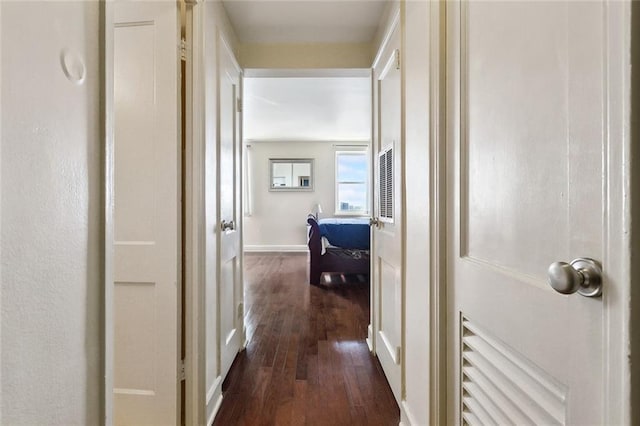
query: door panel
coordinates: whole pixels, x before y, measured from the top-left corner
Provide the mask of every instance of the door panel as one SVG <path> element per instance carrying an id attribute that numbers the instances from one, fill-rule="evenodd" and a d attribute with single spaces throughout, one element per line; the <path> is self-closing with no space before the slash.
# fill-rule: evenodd
<path id="1" fill-rule="evenodd" d="M 397 28 L 382 54 L 379 66 L 374 69 L 374 76 L 376 87 L 376 115 L 377 131 L 374 139 L 374 149 L 376 154 L 375 215 L 378 219 L 378 224 L 373 226 L 372 281 L 374 315 L 373 326 L 376 336 L 375 350 L 396 399 L 400 404 L 402 388 L 402 354 L 403 340 L 402 319 L 403 305 L 402 262 L 402 223 L 401 160 L 402 156 L 401 111 L 401 76 L 399 64 L 399 48 L 400 40 Z"/>
<path id="2" fill-rule="evenodd" d="M 238 111 L 240 80 L 240 69 L 231 51 L 224 40 L 220 37 L 219 60 L 219 130 L 220 134 L 219 155 L 219 217 L 223 222 L 220 227 L 219 292 L 219 317 L 220 361 L 219 375 L 224 379 L 244 340 L 242 311 L 241 250 L 239 224 L 241 219 L 240 208 L 240 118 Z M 223 223 L 232 224 L 223 228 Z"/>
<path id="3" fill-rule="evenodd" d="M 400 364 L 401 333 L 400 326 L 401 294 L 402 296 L 401 288 L 400 271 L 393 265 L 387 262 L 380 255 L 377 260 L 381 270 L 379 276 L 379 291 L 380 296 L 379 305 L 379 318 L 378 322 L 380 326 L 378 333 L 384 345 L 378 349 L 387 352 L 394 364 Z"/>
<path id="4" fill-rule="evenodd" d="M 114 418 L 117 425 L 176 424 L 178 419 L 178 363 L 179 227 L 179 173 L 178 102 L 177 9 L 175 3 L 138 3 L 114 2 L 114 163 L 115 184 L 114 189 L 114 281 Z"/>
<path id="5" fill-rule="evenodd" d="M 449 292 L 450 352 L 455 363 L 449 382 L 454 422 L 471 424 L 478 420 L 492 423 L 573 424 L 601 423 L 603 412 L 603 299 L 555 293 L 546 282 L 548 265 L 556 261 L 569 261 L 580 256 L 603 260 L 604 193 L 603 166 L 605 109 L 603 4 L 592 2 L 498 2 L 465 2 L 460 5 L 449 5 L 449 129 L 449 210 L 452 216 L 449 231 Z"/>

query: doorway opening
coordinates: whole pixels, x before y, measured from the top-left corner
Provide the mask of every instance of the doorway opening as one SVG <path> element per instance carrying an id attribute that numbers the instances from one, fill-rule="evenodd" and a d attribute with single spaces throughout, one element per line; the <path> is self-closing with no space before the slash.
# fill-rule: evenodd
<path id="1" fill-rule="evenodd" d="M 372 210 L 373 188 L 373 168 L 371 152 L 372 128 L 372 104 L 371 71 L 366 69 L 335 71 L 288 71 L 246 70 L 244 79 L 243 108 L 243 132 L 244 160 L 243 179 L 244 221 L 243 248 L 246 253 L 287 253 L 309 255 L 305 284 L 329 284 L 348 279 L 344 273 L 360 273 L 360 279 L 368 279 L 370 239 L 369 220 Z M 331 256 L 324 256 L 329 245 L 334 249 L 343 248 L 344 262 L 328 260 Z M 318 248 L 314 251 L 314 230 L 322 230 L 322 241 L 317 234 Z"/>
<path id="2" fill-rule="evenodd" d="M 369 217 L 372 210 L 373 188 L 371 144 L 372 91 L 370 70 L 352 70 L 349 75 L 264 76 L 252 77 L 254 71 L 248 70 L 243 81 L 244 164 L 243 175 L 245 278 L 245 321 L 248 344 L 245 351 L 238 355 L 223 386 L 225 398 L 216 420 L 220 425 L 237 413 L 239 404 L 251 404 L 245 419 L 250 420 L 254 409 L 263 407 L 259 414 L 277 420 L 289 416 L 326 416 L 330 405 L 347 418 L 384 417 L 399 418 L 399 411 L 377 360 L 372 357 L 366 341 L 369 335 L 371 295 L 369 280 Z M 367 247 L 345 248 L 360 254 L 367 251 L 366 266 L 361 273 L 329 269 L 322 272 L 320 281 L 314 282 L 310 251 L 314 234 L 310 220 L 320 221 L 324 219 L 364 224 Z M 246 389 L 265 388 L 261 397 L 269 400 L 252 401 Z M 283 396 L 294 396 L 290 407 L 284 407 Z M 373 385 L 369 389 L 359 388 L 359 380 Z M 370 392 L 380 385 L 378 398 Z M 353 235 L 347 235 L 342 241 L 352 241 Z M 375 398 L 385 402 L 376 408 Z M 347 366 L 353 362 L 359 365 L 350 370 Z M 325 380 L 325 389 L 318 385 Z"/>

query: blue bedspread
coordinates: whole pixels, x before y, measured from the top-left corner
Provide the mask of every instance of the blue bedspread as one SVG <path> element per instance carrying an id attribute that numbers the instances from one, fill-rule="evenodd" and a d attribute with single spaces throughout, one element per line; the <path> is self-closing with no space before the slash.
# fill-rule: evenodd
<path id="1" fill-rule="evenodd" d="M 368 218 L 327 218 L 318 220 L 318 224 L 321 236 L 325 236 L 331 245 L 337 247 L 357 249 L 370 249 L 370 228 Z"/>

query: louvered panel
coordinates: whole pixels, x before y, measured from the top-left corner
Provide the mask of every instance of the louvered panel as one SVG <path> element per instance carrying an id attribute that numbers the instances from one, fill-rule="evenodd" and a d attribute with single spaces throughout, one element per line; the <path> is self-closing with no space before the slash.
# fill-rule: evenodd
<path id="1" fill-rule="evenodd" d="M 482 425 L 482 424 L 478 418 L 472 413 L 468 412 L 463 412 L 463 425 L 467 425 L 471 426 Z"/>
<path id="2" fill-rule="evenodd" d="M 515 366 L 525 372 L 529 376 L 535 379 L 539 385 L 542 394 L 546 394 L 550 392 L 555 400 L 563 400 L 566 395 L 566 388 L 556 380 L 524 357 L 518 354 L 520 356 L 512 357 L 511 360 Z M 465 330 L 477 335 L 482 338 L 477 342 L 485 342 L 489 347 L 493 347 L 496 351 L 501 352 L 504 356 L 509 357 L 509 354 L 516 352 L 503 343 L 492 337 L 480 329 L 475 325 L 465 318 L 464 323 Z M 564 406 L 564 402 L 560 405 Z"/>
<path id="3" fill-rule="evenodd" d="M 390 219 L 394 218 L 393 213 L 394 189 L 393 181 L 394 183 L 393 157 L 393 147 L 387 151 L 386 156 L 386 214 L 386 218 Z"/>
<path id="4" fill-rule="evenodd" d="M 492 353 L 492 348 L 481 345 L 477 340 L 471 348 L 476 352 L 465 353 L 465 358 L 469 360 L 471 364 L 476 366 L 482 371 L 501 389 L 510 394 L 510 398 L 515 402 L 520 401 L 520 407 L 526 415 L 537 423 L 544 422 L 550 422 L 559 423 L 564 413 L 563 401 L 552 398 L 539 389 L 535 380 L 519 371 L 509 364 L 509 360 Z M 532 409 L 528 411 L 524 409 L 532 405 L 528 401 L 535 403 Z M 541 407 L 546 413 L 540 412 L 537 407 Z M 489 372 L 493 373 L 490 377 Z"/>
<path id="5" fill-rule="evenodd" d="M 516 364 L 517 360 L 512 359 L 478 336 L 473 336 L 466 340 L 466 344 L 473 350 L 465 354 L 466 357 L 476 359 L 475 363 L 486 363 L 487 368 L 493 368 L 497 366 L 501 366 L 497 377 L 504 377 L 504 380 L 509 382 L 514 392 L 518 392 L 524 394 L 523 398 L 531 399 L 537 403 L 540 407 L 544 407 L 548 411 L 549 415 L 557 421 L 560 421 L 564 414 L 564 394 L 560 391 L 558 387 L 552 385 L 546 386 L 540 382 L 543 380 L 538 373 L 531 371 L 526 371 Z M 479 356 L 485 360 L 480 360 Z"/>
<path id="6" fill-rule="evenodd" d="M 485 425 L 491 425 L 495 424 L 495 423 L 486 412 L 482 406 L 477 402 L 477 400 L 471 397 L 464 397 L 463 402 L 464 406 L 468 408 L 469 412 L 473 414 L 476 418 L 478 423 L 476 424 Z"/>
<path id="7" fill-rule="evenodd" d="M 466 381 L 463 386 L 469 396 L 477 400 L 491 418 L 493 424 L 507 425 L 511 424 L 511 422 L 501 409 L 491 400 L 490 393 L 485 392 L 483 388 L 472 382 Z"/>
<path id="8" fill-rule="evenodd" d="M 521 355 L 463 317 L 462 346 L 463 350 L 462 377 L 462 389 L 466 390 L 462 408 L 473 413 L 482 420 L 482 415 L 489 413 L 494 417 L 494 423 L 505 424 L 504 418 L 499 421 L 496 417 L 504 416 L 509 424 L 531 424 L 562 425 L 566 424 L 566 388 L 558 383 L 548 374 Z M 479 414 L 476 410 L 481 410 Z"/>
<path id="9" fill-rule="evenodd" d="M 386 217 L 386 163 L 385 154 L 384 152 L 379 155 L 379 217 Z"/>
<path id="10" fill-rule="evenodd" d="M 530 420 L 526 417 L 522 411 L 518 409 L 504 392 L 497 387 L 480 372 L 477 368 L 472 365 L 467 365 L 464 370 L 467 378 L 464 383 L 465 388 L 470 386 L 475 385 L 486 395 L 491 395 L 492 403 L 501 414 L 496 416 L 501 418 L 500 424 L 520 424 L 524 425 L 530 423 Z M 475 395 L 474 391 L 469 393 Z M 508 420 L 515 419 L 515 421 Z"/>
<path id="11" fill-rule="evenodd" d="M 520 388 L 516 386 L 509 375 L 502 372 L 494 365 L 477 353 L 467 353 L 463 356 L 472 365 L 476 367 L 481 371 L 500 389 L 508 396 L 508 402 L 524 414 L 526 420 L 524 424 L 559 424 L 556 420 L 538 405 L 534 403 L 528 394 Z M 519 424 L 523 422 L 514 417 L 514 422 Z M 509 406 L 504 406 L 505 411 Z M 513 370 L 506 367 L 505 370 Z"/>

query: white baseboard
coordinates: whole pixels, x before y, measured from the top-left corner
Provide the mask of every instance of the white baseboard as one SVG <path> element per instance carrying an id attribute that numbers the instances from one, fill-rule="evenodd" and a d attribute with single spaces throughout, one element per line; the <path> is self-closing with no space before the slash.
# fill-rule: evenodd
<path id="1" fill-rule="evenodd" d="M 206 399 L 206 403 L 207 411 L 215 399 L 215 402 L 211 411 L 207 419 L 207 425 L 212 425 L 216 415 L 222 403 L 223 398 L 221 386 L 222 386 L 222 379 L 219 375 L 207 392 Z"/>
<path id="2" fill-rule="evenodd" d="M 222 403 L 223 398 L 222 394 L 220 394 L 217 400 L 212 413 L 208 420 L 207 425 L 212 425 Z"/>
<path id="3" fill-rule="evenodd" d="M 286 252 L 307 253 L 309 250 L 307 245 L 244 245 L 244 252 Z"/>
<path id="4" fill-rule="evenodd" d="M 367 328 L 367 332 L 368 334 L 366 340 L 366 342 L 370 352 L 375 353 L 375 351 L 373 339 L 373 333 L 371 324 L 369 324 Z"/>
<path id="5" fill-rule="evenodd" d="M 415 419 L 410 410 L 406 400 L 403 400 L 400 407 L 401 415 L 401 419 L 400 426 L 423 426 L 418 423 Z"/>

